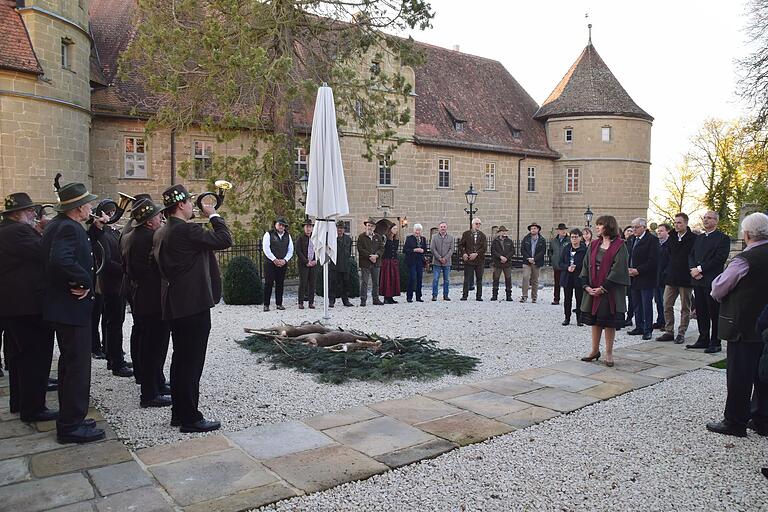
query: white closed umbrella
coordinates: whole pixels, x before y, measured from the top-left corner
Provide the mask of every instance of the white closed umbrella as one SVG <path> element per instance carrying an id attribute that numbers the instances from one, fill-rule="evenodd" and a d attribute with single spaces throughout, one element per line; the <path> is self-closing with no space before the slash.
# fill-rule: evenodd
<path id="1" fill-rule="evenodd" d="M 336 122 L 335 106 L 332 89 L 324 84 L 318 90 L 314 112 L 311 135 L 309 162 L 309 178 L 307 188 L 306 214 L 316 218 L 315 227 L 311 238 L 317 259 L 323 267 L 324 295 L 324 318 L 329 320 L 328 307 L 328 261 L 336 263 L 337 253 L 335 223 L 338 218 L 349 213 L 349 208 Z"/>

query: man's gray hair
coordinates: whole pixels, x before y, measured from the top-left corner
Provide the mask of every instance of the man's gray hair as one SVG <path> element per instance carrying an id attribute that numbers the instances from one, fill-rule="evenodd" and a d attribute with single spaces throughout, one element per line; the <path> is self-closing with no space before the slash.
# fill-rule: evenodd
<path id="1" fill-rule="evenodd" d="M 413 227 L 414 231 L 417 230 L 423 230 L 423 228 L 422 224 L 418 223 L 415 223 Z"/>
<path id="2" fill-rule="evenodd" d="M 644 218 L 637 218 L 633 220 L 631 224 L 634 226 L 635 225 L 640 225 L 644 227 L 647 227 L 647 220 Z"/>
<path id="3" fill-rule="evenodd" d="M 473 226 L 475 223 L 479 223 L 482 224 L 482 221 L 479 219 L 481 218 L 475 217 L 472 222 Z"/>
<path id="4" fill-rule="evenodd" d="M 743 233 L 749 233 L 751 239 L 756 240 L 768 240 L 768 215 L 759 212 L 757 213 L 753 213 L 744 218 L 741 227 Z"/>

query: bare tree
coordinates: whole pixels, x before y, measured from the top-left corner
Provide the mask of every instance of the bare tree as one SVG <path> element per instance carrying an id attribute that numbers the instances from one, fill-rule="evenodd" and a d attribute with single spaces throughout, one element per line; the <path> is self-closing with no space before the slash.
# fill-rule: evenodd
<path id="1" fill-rule="evenodd" d="M 699 177 L 699 171 L 692 166 L 689 158 L 685 157 L 683 162 L 674 169 L 668 169 L 663 182 L 664 187 L 661 197 L 650 198 L 651 210 L 665 221 L 673 221 L 675 215 L 680 212 L 685 212 L 690 215 L 702 208 L 701 200 L 696 191 L 696 187 Z"/>
<path id="2" fill-rule="evenodd" d="M 755 112 L 755 121 L 758 126 L 765 126 L 768 121 L 768 0 L 750 0 L 747 10 L 748 23 L 746 29 L 749 45 L 754 49 L 748 56 L 738 62 L 742 77 L 740 81 L 738 91 L 741 97 L 746 99 Z"/>

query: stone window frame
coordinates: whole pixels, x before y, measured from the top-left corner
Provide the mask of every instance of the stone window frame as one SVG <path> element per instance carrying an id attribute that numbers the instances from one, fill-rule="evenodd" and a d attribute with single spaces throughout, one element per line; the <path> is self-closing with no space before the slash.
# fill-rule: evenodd
<path id="1" fill-rule="evenodd" d="M 565 193 L 581 193 L 580 180 L 581 176 L 580 172 L 581 168 L 579 167 L 566 167 L 565 184 Z"/>
<path id="2" fill-rule="evenodd" d="M 293 164 L 293 168 L 292 170 L 294 179 L 299 180 L 302 176 L 307 175 L 308 177 L 308 164 L 309 152 L 303 147 L 300 146 L 295 148 L 296 155 Z"/>
<path id="3" fill-rule="evenodd" d="M 214 141 L 210 139 L 200 138 L 192 140 L 192 153 L 193 163 L 191 180 L 207 180 L 208 178 L 209 172 L 212 167 L 214 151 L 213 152 Z M 202 151 L 200 155 L 198 155 L 197 148 L 198 144 L 203 145 Z M 199 171 L 198 162 L 203 162 L 202 174 Z M 206 146 L 210 147 L 208 153 L 205 152 Z"/>
<path id="4" fill-rule="evenodd" d="M 124 134 L 122 137 L 122 158 L 123 164 L 122 179 L 133 179 L 142 180 L 149 179 L 149 172 L 147 166 L 147 150 L 146 139 L 144 135 L 132 134 Z M 139 161 L 143 162 L 144 171 L 143 175 L 136 175 L 136 165 Z M 128 141 L 132 140 L 133 151 L 128 151 Z M 133 175 L 128 175 L 128 164 L 131 163 Z M 141 151 L 138 151 L 139 146 L 141 146 Z"/>
<path id="5" fill-rule="evenodd" d="M 564 142 L 567 144 L 573 144 L 574 136 L 574 131 L 573 127 L 569 126 L 565 126 L 567 127 L 564 127 Z"/>
<path id="6" fill-rule="evenodd" d="M 536 166 L 528 166 L 526 174 L 526 191 L 529 193 L 533 193 L 537 192 L 536 187 Z"/>
<path id="7" fill-rule="evenodd" d="M 392 171 L 392 164 L 390 159 L 384 155 L 378 155 L 378 176 L 377 180 L 378 186 L 383 187 L 389 187 L 393 186 Z"/>
<path id="8" fill-rule="evenodd" d="M 450 157 L 439 157 L 437 163 L 437 188 L 442 189 L 451 189 L 451 180 L 452 162 Z"/>
<path id="9" fill-rule="evenodd" d="M 72 67 L 73 53 L 73 49 L 75 42 L 71 38 L 67 37 L 61 37 L 60 56 L 60 60 L 61 68 L 69 71 L 73 71 Z"/>
<path id="10" fill-rule="evenodd" d="M 612 127 L 609 125 L 605 125 L 601 127 L 601 141 L 604 143 L 608 143 L 612 142 L 613 138 L 612 137 Z M 606 129 L 607 131 L 607 139 L 606 136 Z"/>
<path id="11" fill-rule="evenodd" d="M 496 162 L 486 162 L 484 165 L 484 181 L 485 191 L 496 191 Z"/>

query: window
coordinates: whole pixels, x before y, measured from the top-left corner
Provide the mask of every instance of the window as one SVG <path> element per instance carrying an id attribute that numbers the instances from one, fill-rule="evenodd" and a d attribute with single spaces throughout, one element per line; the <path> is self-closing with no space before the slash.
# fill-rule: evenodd
<path id="1" fill-rule="evenodd" d="M 609 126 L 604 126 L 601 133 L 602 137 L 602 142 L 610 142 L 611 140 L 611 127 Z"/>
<path id="2" fill-rule="evenodd" d="M 194 172 L 193 179 L 205 179 L 208 177 L 208 173 L 212 165 L 212 157 L 213 143 L 210 141 L 203 141 L 197 140 L 193 142 L 194 148 Z"/>
<path id="3" fill-rule="evenodd" d="M 485 190 L 496 190 L 496 163 L 485 163 Z"/>
<path id="4" fill-rule="evenodd" d="M 568 143 L 572 143 L 573 141 L 573 128 L 565 128 L 565 142 Z"/>
<path id="5" fill-rule="evenodd" d="M 451 163 L 450 159 L 438 159 L 438 188 L 450 188 L 450 179 Z"/>
<path id="6" fill-rule="evenodd" d="M 576 168 L 568 168 L 566 174 L 566 185 L 565 192 L 580 192 L 580 169 Z"/>
<path id="7" fill-rule="evenodd" d="M 307 175 L 308 167 L 308 154 L 304 148 L 296 148 L 296 158 L 294 162 L 293 173 L 294 171 L 294 178 L 298 180 L 300 178 Z"/>
<path id="8" fill-rule="evenodd" d="M 65 69 L 71 69 L 72 57 L 72 48 L 74 43 L 71 39 L 67 38 L 61 38 L 61 67 Z"/>
<path id="9" fill-rule="evenodd" d="M 536 167 L 528 167 L 527 172 L 527 192 L 536 192 Z"/>
<path id="10" fill-rule="evenodd" d="M 124 137 L 124 177 L 129 178 L 147 178 L 146 167 L 145 141 L 143 137 Z"/>
<path id="11" fill-rule="evenodd" d="M 392 185 L 392 172 L 390 163 L 389 159 L 383 156 L 379 156 L 378 165 L 379 176 L 378 181 L 379 185 Z"/>
<path id="12" fill-rule="evenodd" d="M 457 121 L 454 121 L 454 129 L 458 132 L 463 132 L 465 129 L 466 121 L 459 120 L 455 120 Z"/>

